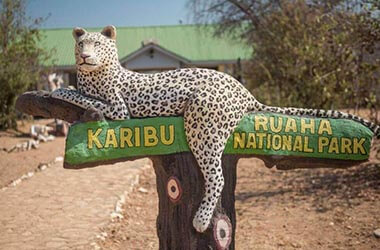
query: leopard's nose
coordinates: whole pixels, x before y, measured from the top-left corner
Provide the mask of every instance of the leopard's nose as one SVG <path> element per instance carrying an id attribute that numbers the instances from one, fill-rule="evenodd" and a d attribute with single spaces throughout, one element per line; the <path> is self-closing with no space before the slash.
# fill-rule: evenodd
<path id="1" fill-rule="evenodd" d="M 80 56 L 80 57 L 84 59 L 90 57 L 90 55 L 85 53 L 81 53 Z"/>

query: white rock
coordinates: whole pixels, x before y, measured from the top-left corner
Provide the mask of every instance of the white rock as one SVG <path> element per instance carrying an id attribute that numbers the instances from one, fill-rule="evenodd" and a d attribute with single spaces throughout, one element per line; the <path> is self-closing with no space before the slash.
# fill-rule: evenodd
<path id="1" fill-rule="evenodd" d="M 117 219 L 121 219 L 124 218 L 123 215 L 117 212 L 112 212 L 111 215 L 111 220 Z"/>
<path id="2" fill-rule="evenodd" d="M 148 193 L 148 190 L 142 187 L 141 186 L 138 190 L 139 192 L 144 193 Z"/>
<path id="3" fill-rule="evenodd" d="M 55 162 L 63 162 L 64 158 L 61 156 L 59 156 L 55 158 Z"/>
<path id="4" fill-rule="evenodd" d="M 19 184 L 20 182 L 21 184 L 21 179 L 16 179 L 18 180 L 14 180 L 10 185 L 11 186 L 15 186 Z"/>
<path id="5" fill-rule="evenodd" d="M 46 169 L 47 167 L 47 165 L 45 164 L 40 164 L 42 165 L 38 165 L 40 166 L 38 167 L 40 171 L 42 171 Z"/>
<path id="6" fill-rule="evenodd" d="M 380 238 L 380 228 L 377 229 L 373 232 L 375 237 L 378 238 Z"/>

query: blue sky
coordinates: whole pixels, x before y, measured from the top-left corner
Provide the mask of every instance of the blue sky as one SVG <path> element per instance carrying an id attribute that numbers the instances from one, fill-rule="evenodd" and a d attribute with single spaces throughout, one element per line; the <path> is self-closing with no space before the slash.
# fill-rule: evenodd
<path id="1" fill-rule="evenodd" d="M 189 23 L 189 12 L 186 8 L 186 0 L 27 0 L 27 4 L 26 9 L 27 15 L 33 18 L 42 17 L 49 17 L 41 26 L 43 28 L 70 28 L 78 26 L 85 27 L 102 27 L 111 24 L 117 26 L 140 26 L 163 25 L 168 25 L 179 24 L 180 19 L 185 24 Z"/>

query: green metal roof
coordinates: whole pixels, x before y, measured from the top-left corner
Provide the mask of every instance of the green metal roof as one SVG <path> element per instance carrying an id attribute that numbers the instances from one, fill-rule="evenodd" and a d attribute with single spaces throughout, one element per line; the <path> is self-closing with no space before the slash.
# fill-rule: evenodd
<path id="1" fill-rule="evenodd" d="M 222 39 L 213 37 L 211 27 L 203 28 L 193 25 L 175 25 L 171 26 L 128 27 L 117 27 L 117 42 L 119 57 L 121 59 L 141 48 L 143 40 L 153 39 L 157 41 L 160 46 L 191 61 L 214 61 L 235 60 L 239 58 L 244 59 L 251 57 L 251 50 L 238 42 L 227 39 Z M 74 41 L 71 28 L 65 29 L 50 29 L 42 30 L 44 37 L 41 45 L 49 49 L 55 49 L 53 60 L 55 65 L 60 66 L 67 66 L 75 64 L 74 55 Z M 92 32 L 99 31 L 103 28 L 89 28 L 85 30 Z"/>

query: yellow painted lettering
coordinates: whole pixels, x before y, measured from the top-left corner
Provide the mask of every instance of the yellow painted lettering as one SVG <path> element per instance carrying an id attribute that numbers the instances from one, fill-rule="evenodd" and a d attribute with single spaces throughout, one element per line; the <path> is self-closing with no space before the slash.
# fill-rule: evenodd
<path id="1" fill-rule="evenodd" d="M 243 149 L 245 144 L 245 139 L 246 133 L 242 132 L 244 133 L 239 134 L 241 133 L 234 133 L 234 141 L 233 148 L 235 149 L 239 148 Z"/>
<path id="2" fill-rule="evenodd" d="M 286 124 L 285 128 L 285 132 L 297 132 L 297 128 L 296 121 L 294 118 L 288 118 Z"/>
<path id="3" fill-rule="evenodd" d="M 327 133 L 328 135 L 332 135 L 332 131 L 330 121 L 325 119 L 322 119 L 320 122 L 318 130 L 318 134 L 321 135 L 324 133 Z"/>
<path id="4" fill-rule="evenodd" d="M 118 146 L 118 145 L 114 129 L 108 129 L 106 135 L 106 139 L 104 147 L 107 148 L 109 148 L 111 145 L 113 148 L 117 148 Z"/>
<path id="5" fill-rule="evenodd" d="M 133 146 L 132 139 L 132 134 L 133 134 L 131 129 L 129 128 L 122 128 L 124 127 L 120 128 L 120 148 L 125 148 L 125 145 L 129 146 L 127 147 L 131 147 Z"/>
<path id="6" fill-rule="evenodd" d="M 302 152 L 302 146 L 303 148 L 302 141 L 302 137 L 299 135 L 298 134 L 295 138 L 293 147 L 293 151 L 297 151 Z"/>
<path id="7" fill-rule="evenodd" d="M 274 135 L 273 136 L 272 148 L 277 151 L 278 150 L 282 147 L 281 138 L 281 136 L 276 134 Z"/>
<path id="8" fill-rule="evenodd" d="M 160 132 L 161 142 L 165 145 L 169 145 L 173 144 L 174 140 L 174 125 L 170 125 L 168 126 L 169 130 L 169 137 L 170 138 L 166 139 L 166 132 L 165 125 L 161 125 L 160 128 Z"/>
<path id="9" fill-rule="evenodd" d="M 339 150 L 338 139 L 335 137 L 331 138 L 329 145 L 328 152 L 329 153 L 333 153 L 333 152 L 337 154 L 339 154 Z"/>
<path id="10" fill-rule="evenodd" d="M 292 137 L 291 135 L 287 136 L 286 135 L 282 135 L 282 150 L 284 150 L 291 151 L 292 149 Z"/>
<path id="11" fill-rule="evenodd" d="M 343 138 L 345 137 L 341 138 L 341 153 L 345 153 L 352 154 L 352 147 L 351 149 L 352 144 L 352 140 L 348 138 Z"/>
<path id="12" fill-rule="evenodd" d="M 246 148 L 249 148 L 256 149 L 256 137 L 254 133 L 248 133 L 248 137 L 247 141 Z"/>
<path id="13" fill-rule="evenodd" d="M 312 153 L 314 151 L 312 147 L 311 149 L 309 146 L 309 138 L 310 137 L 306 136 L 304 138 L 304 149 L 303 151 L 308 153 Z"/>
<path id="14" fill-rule="evenodd" d="M 275 133 L 279 133 L 281 131 L 283 123 L 283 121 L 282 117 L 278 117 L 277 122 L 278 120 L 277 124 L 277 128 L 275 125 L 275 117 L 270 117 L 269 120 L 270 130 Z"/>
<path id="15" fill-rule="evenodd" d="M 134 128 L 135 136 L 134 135 L 135 143 L 135 147 L 139 147 L 141 146 L 140 133 L 140 127 L 136 127 Z"/>
<path id="16" fill-rule="evenodd" d="M 258 147 L 259 149 L 263 149 L 263 146 L 264 138 L 266 138 L 267 134 L 265 133 L 256 133 L 257 137 L 258 137 L 259 143 Z"/>
<path id="17" fill-rule="evenodd" d="M 270 134 L 267 135 L 266 145 L 267 149 L 270 149 L 271 147 L 271 141 L 272 135 Z"/>
<path id="18" fill-rule="evenodd" d="M 92 129 L 88 129 L 88 149 L 93 149 L 93 143 L 99 149 L 103 147 L 99 140 L 98 136 L 99 136 L 102 131 L 102 128 L 98 128 L 95 132 L 94 134 Z"/>
<path id="19" fill-rule="evenodd" d="M 315 120 L 311 119 L 302 119 L 301 117 L 301 133 L 306 133 L 306 130 L 309 129 L 311 134 L 314 134 L 315 130 Z M 307 123 L 307 120 L 309 120 L 309 123 Z"/>
<path id="20" fill-rule="evenodd" d="M 261 126 L 263 130 L 266 131 L 268 130 L 268 126 L 267 125 L 268 121 L 267 117 L 258 115 L 256 116 L 255 117 L 255 131 L 259 131 Z"/>
<path id="21" fill-rule="evenodd" d="M 145 127 L 144 128 L 144 146 L 149 147 L 156 146 L 158 143 L 157 131 L 156 130 L 153 126 L 147 126 Z"/>
<path id="22" fill-rule="evenodd" d="M 365 142 L 365 138 L 361 138 L 358 142 L 358 138 L 354 138 L 353 141 L 354 145 L 353 143 L 353 150 L 354 154 L 356 154 L 360 151 L 361 154 L 366 154 L 366 152 L 363 146 L 364 142 Z"/>
<path id="23" fill-rule="evenodd" d="M 318 151 L 319 153 L 323 153 L 324 151 L 324 147 L 328 146 L 329 143 L 329 139 L 326 137 L 319 137 L 318 140 Z"/>

